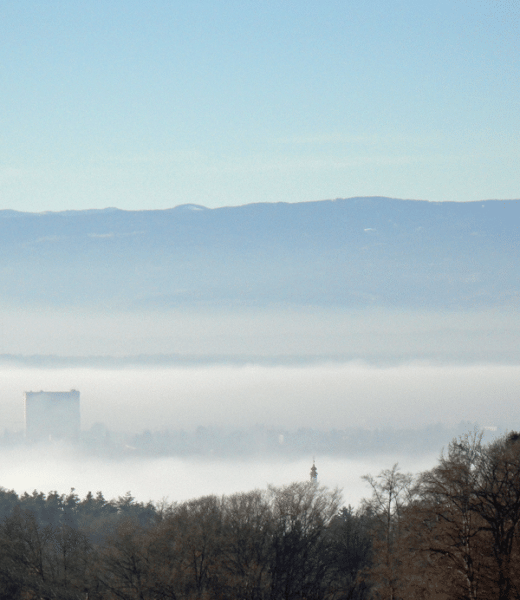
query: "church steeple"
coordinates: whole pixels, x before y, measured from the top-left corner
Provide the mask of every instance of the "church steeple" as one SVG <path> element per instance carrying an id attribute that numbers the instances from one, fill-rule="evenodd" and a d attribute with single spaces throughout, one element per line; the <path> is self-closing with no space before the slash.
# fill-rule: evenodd
<path id="1" fill-rule="evenodd" d="M 316 469 L 314 458 L 313 460 L 313 464 L 310 473 L 310 481 L 313 483 L 317 483 L 317 467 Z"/>

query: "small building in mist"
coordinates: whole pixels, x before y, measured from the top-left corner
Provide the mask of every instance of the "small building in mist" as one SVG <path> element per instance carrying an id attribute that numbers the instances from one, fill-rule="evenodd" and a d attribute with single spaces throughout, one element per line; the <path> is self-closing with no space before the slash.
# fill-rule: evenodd
<path id="1" fill-rule="evenodd" d="M 24 392 L 24 403 L 25 435 L 28 440 L 74 440 L 79 438 L 80 430 L 80 392 L 76 390 L 71 390 L 67 392 Z"/>

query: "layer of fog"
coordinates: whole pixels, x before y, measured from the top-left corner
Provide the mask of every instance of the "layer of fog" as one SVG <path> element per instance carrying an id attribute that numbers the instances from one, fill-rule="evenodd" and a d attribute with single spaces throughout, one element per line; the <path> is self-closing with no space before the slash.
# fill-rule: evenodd
<path id="1" fill-rule="evenodd" d="M 201 426 L 232 428 L 247 428 L 257 424 L 292 430 L 303 427 L 322 429 L 340 429 L 352 427 L 379 428 L 416 428 L 435 423 L 454 425 L 462 421 L 477 422 L 483 426 L 497 425 L 512 428 L 518 427 L 518 408 L 520 365 L 441 365 L 414 363 L 395 366 L 377 367 L 359 363 L 336 363 L 286 367 L 275 367 L 252 365 L 194 366 L 190 367 L 101 369 L 85 368 L 59 369 L 41 369 L 0 366 L 1 388 L 0 417 L 4 426 L 15 430 L 23 428 L 23 391 L 78 389 L 81 393 L 82 429 L 88 429 L 97 421 L 116 431 L 191 429 Z"/>
<path id="2" fill-rule="evenodd" d="M 385 310 L 355 311 L 277 308 L 271 310 L 134 312 L 114 314 L 66 309 L 60 311 L 0 310 L 0 354 L 7 355 L 0 362 L 0 417 L 3 429 L 23 430 L 23 391 L 80 389 L 83 430 L 99 422 L 114 431 L 172 430 L 193 429 L 201 426 L 243 429 L 259 424 L 279 430 L 364 428 L 418 428 L 439 422 L 449 426 L 464 421 L 507 429 L 519 429 L 518 408 L 520 373 L 520 315 L 512 311 L 448 312 L 409 312 Z M 101 489 L 110 498 L 130 490 L 140 500 L 179 500 L 210 493 L 228 493 L 308 478 L 312 456 L 299 460 L 279 458 L 250 461 L 164 457 L 118 461 L 74 457 L 66 448 L 43 450 L 37 454 L 22 446 L 3 451 L 3 485 L 20 491 L 36 489 L 66 492 L 74 486 L 80 494 Z M 376 473 L 398 461 L 412 473 L 433 466 L 441 448 L 432 448 L 432 454 L 418 458 L 402 455 L 374 457 L 355 461 L 317 455 L 320 482 L 344 488 L 345 502 L 355 504 L 367 491 L 359 476 L 369 472 Z M 107 359 L 105 368 L 88 367 L 88 356 L 162 355 L 176 355 L 164 366 L 145 366 L 146 361 L 130 360 L 120 369 Z M 43 368 L 44 361 L 31 355 L 84 356 L 83 366 Z"/>
<path id="3" fill-rule="evenodd" d="M 2 473 L 2 486 L 7 489 L 13 489 L 19 493 L 36 490 L 46 492 L 55 490 L 61 493 L 68 493 L 72 487 L 83 498 L 88 491 L 102 491 L 106 499 L 116 498 L 130 491 L 137 500 L 159 502 L 164 499 L 171 503 L 211 494 L 224 495 L 256 489 L 264 489 L 269 485 L 283 485 L 296 481 L 308 480 L 313 457 L 290 461 L 278 459 L 252 461 L 173 458 L 118 460 L 111 461 L 76 456 L 67 446 L 56 445 L 37 448 L 20 448 L 2 451 L 1 456 L 4 467 Z M 316 458 L 319 483 L 330 488 L 342 488 L 344 504 L 357 506 L 361 498 L 369 496 L 370 492 L 361 477 L 369 472 L 374 475 L 398 462 L 402 471 L 415 473 L 433 467 L 441 450 L 419 459 L 408 456 L 379 456 L 364 460 L 351 460 L 332 458 L 325 456 Z"/>
<path id="4" fill-rule="evenodd" d="M 204 359 L 210 357 L 231 360 L 246 357 L 253 361 L 267 358 L 280 360 L 304 357 L 346 360 L 359 359 L 378 364 L 414 360 L 433 360 L 439 362 L 472 361 L 520 364 L 520 313 L 514 310 L 450 311 L 412 311 L 381 309 L 347 310 L 340 309 L 273 307 L 269 309 L 238 308 L 234 310 L 184 309 L 113 313 L 70 308 L 46 310 L 0 307 L 0 355 L 115 356 L 173 354 L 178 356 Z"/>

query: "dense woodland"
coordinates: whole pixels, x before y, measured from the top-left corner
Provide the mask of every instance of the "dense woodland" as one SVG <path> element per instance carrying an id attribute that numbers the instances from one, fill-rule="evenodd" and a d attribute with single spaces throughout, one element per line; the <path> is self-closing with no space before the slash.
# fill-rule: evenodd
<path id="1" fill-rule="evenodd" d="M 489 599 L 507 600 L 520 598 L 520 552 L 518 526 L 520 519 L 520 434 L 512 433 L 486 445 L 477 433 L 454 439 L 433 469 L 416 476 L 399 472 L 398 466 L 365 478 L 372 494 L 356 509 L 342 507 L 339 492 L 327 490 L 310 481 L 223 497 L 209 496 L 178 504 L 141 504 L 128 495 L 107 502 L 101 493 L 80 499 L 73 490 L 67 495 L 34 493 L 21 495 L 3 489 L 0 493 L 0 599 L 156 600 L 163 599 L 325 600 L 418 599 L 430 600 Z"/>

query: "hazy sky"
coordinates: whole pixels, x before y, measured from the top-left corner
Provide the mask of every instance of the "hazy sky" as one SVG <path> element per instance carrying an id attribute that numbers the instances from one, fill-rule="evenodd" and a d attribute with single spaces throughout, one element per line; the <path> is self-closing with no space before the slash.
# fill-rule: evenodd
<path id="1" fill-rule="evenodd" d="M 520 3 L 513 0 L 441 0 L 433 3 L 414 0 L 226 1 L 88 0 L 42 2 L 24 0 L 0 3 L 0 207 L 31 211 L 113 207 L 128 209 L 165 208 L 192 201 L 210 207 L 262 201 L 295 201 L 377 194 L 440 201 L 519 197 L 520 112 L 519 107 Z"/>

